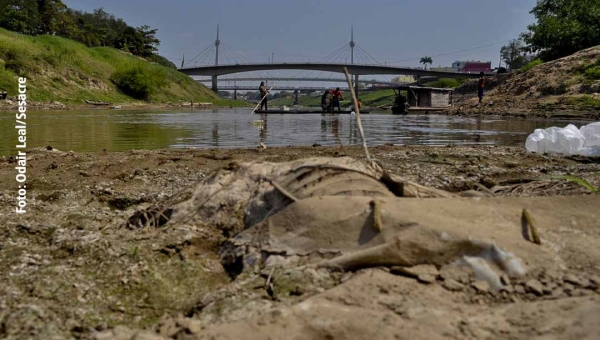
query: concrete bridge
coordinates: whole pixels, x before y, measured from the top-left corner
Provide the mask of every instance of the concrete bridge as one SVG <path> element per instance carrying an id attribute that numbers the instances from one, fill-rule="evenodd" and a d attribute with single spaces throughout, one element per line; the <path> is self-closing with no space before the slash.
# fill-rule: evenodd
<path id="1" fill-rule="evenodd" d="M 345 78 L 333 78 L 305 77 L 301 78 L 287 77 L 240 77 L 238 78 L 220 78 L 218 82 L 239 82 L 252 81 L 256 82 L 263 81 L 298 81 L 323 82 L 336 83 L 345 83 L 347 82 Z M 359 83 L 370 85 L 401 85 L 404 83 L 397 83 L 388 81 L 376 80 L 360 80 Z M 213 80 L 205 78 L 206 79 L 196 79 L 196 81 L 204 83 L 210 82 Z M 219 89 L 223 89 L 220 86 Z"/>
<path id="2" fill-rule="evenodd" d="M 330 87 L 305 87 L 299 86 L 301 87 L 295 86 L 297 87 L 291 86 L 277 86 L 273 88 L 273 91 L 291 91 L 310 92 L 323 91 L 333 89 Z M 218 88 L 219 91 L 227 90 L 232 91 L 232 90 L 243 91 L 258 91 L 258 86 L 243 86 L 235 85 L 229 86 L 219 85 Z M 340 91 L 349 91 L 349 87 L 340 87 Z"/>
<path id="3" fill-rule="evenodd" d="M 354 76 L 355 89 L 358 90 L 358 81 L 359 75 L 373 75 L 378 74 L 385 75 L 403 75 L 426 76 L 445 78 L 470 78 L 478 77 L 478 74 L 451 72 L 431 71 L 418 68 L 411 68 L 394 66 L 380 65 L 325 63 L 307 63 L 269 63 L 217 65 L 205 66 L 179 69 L 179 71 L 190 76 L 211 76 L 212 88 L 214 92 L 218 91 L 217 77 L 222 75 L 246 72 L 269 70 L 309 70 L 340 73 L 344 73 L 344 67 L 348 68 L 348 72 Z"/>

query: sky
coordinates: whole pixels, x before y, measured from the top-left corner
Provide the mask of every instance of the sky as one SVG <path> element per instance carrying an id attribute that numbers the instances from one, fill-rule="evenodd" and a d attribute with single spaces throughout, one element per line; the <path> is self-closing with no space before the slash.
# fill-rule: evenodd
<path id="1" fill-rule="evenodd" d="M 218 24 L 222 43 L 221 64 L 237 58 L 254 62 L 268 62 L 272 56 L 274 62 L 299 61 L 319 61 L 342 47 L 350 41 L 351 26 L 354 26 L 354 40 L 363 51 L 355 52 L 355 61 L 370 62 L 367 52 L 376 62 L 406 66 L 420 66 L 419 59 L 423 56 L 432 56 L 433 67 L 450 66 L 455 60 L 474 60 L 491 61 L 494 67 L 498 65 L 500 47 L 511 39 L 517 38 L 535 20 L 529 12 L 537 0 L 347 0 L 343 1 L 323 0 L 256 0 L 252 1 L 228 0 L 62 0 L 71 8 L 88 11 L 101 7 L 133 26 L 148 25 L 159 30 L 157 36 L 161 41 L 159 52 L 180 67 L 183 54 L 187 62 L 200 52 L 214 44 Z"/>

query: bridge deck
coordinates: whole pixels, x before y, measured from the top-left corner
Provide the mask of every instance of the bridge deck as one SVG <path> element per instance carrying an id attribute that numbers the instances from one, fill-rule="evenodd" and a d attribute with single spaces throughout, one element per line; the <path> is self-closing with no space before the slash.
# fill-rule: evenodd
<path id="1" fill-rule="evenodd" d="M 349 73 L 355 75 L 372 75 L 377 74 L 431 76 L 450 78 L 457 78 L 478 77 L 478 74 L 434 71 L 415 68 L 381 65 L 340 64 L 332 63 L 271 63 L 267 64 L 261 63 L 256 64 L 242 64 L 211 66 L 196 67 L 179 69 L 179 71 L 191 76 L 218 76 L 228 74 L 266 70 L 280 70 L 284 69 L 295 70 L 310 70 L 330 72 L 343 73 L 346 66 Z"/>

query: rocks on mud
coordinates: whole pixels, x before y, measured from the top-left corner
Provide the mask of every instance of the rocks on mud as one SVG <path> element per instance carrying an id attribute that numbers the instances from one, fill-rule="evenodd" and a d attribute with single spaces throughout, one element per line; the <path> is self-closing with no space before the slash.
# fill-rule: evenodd
<path id="1" fill-rule="evenodd" d="M 526 290 L 529 292 L 533 293 L 538 296 L 540 296 L 544 294 L 544 292 L 543 287 L 541 282 L 535 279 L 532 279 L 526 282 Z"/>
<path id="2" fill-rule="evenodd" d="M 459 291 L 463 290 L 465 286 L 459 282 L 453 279 L 445 279 L 443 285 L 444 288 L 451 291 Z"/>
<path id="3" fill-rule="evenodd" d="M 486 293 L 490 291 L 490 286 L 488 282 L 486 281 L 476 281 L 472 283 L 471 286 L 473 288 L 477 291 L 482 293 Z"/>

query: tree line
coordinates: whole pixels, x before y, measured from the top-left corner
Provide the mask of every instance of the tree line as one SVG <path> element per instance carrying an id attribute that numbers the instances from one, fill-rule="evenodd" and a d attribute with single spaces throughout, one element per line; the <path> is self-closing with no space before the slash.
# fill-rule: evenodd
<path id="1" fill-rule="evenodd" d="M 138 27 L 129 26 L 124 20 L 106 12 L 103 8 L 96 9 L 92 13 L 70 9 L 60 0 L 0 0 L 0 27 L 23 34 L 32 35 L 41 35 L 45 34 L 59 36 L 80 42 L 90 47 L 106 46 L 122 50 L 172 68 L 177 68 L 174 64 L 156 53 L 160 42 L 156 37 L 157 30 L 145 25 Z"/>
<path id="2" fill-rule="evenodd" d="M 528 26 L 527 31 L 521 34 L 519 38 L 512 41 L 501 48 L 501 57 L 509 69 L 519 69 L 535 59 L 539 62 L 545 62 L 562 58 L 584 49 L 600 45 L 600 0 L 538 0 L 535 6 L 530 13 L 534 15 L 536 22 Z"/>

